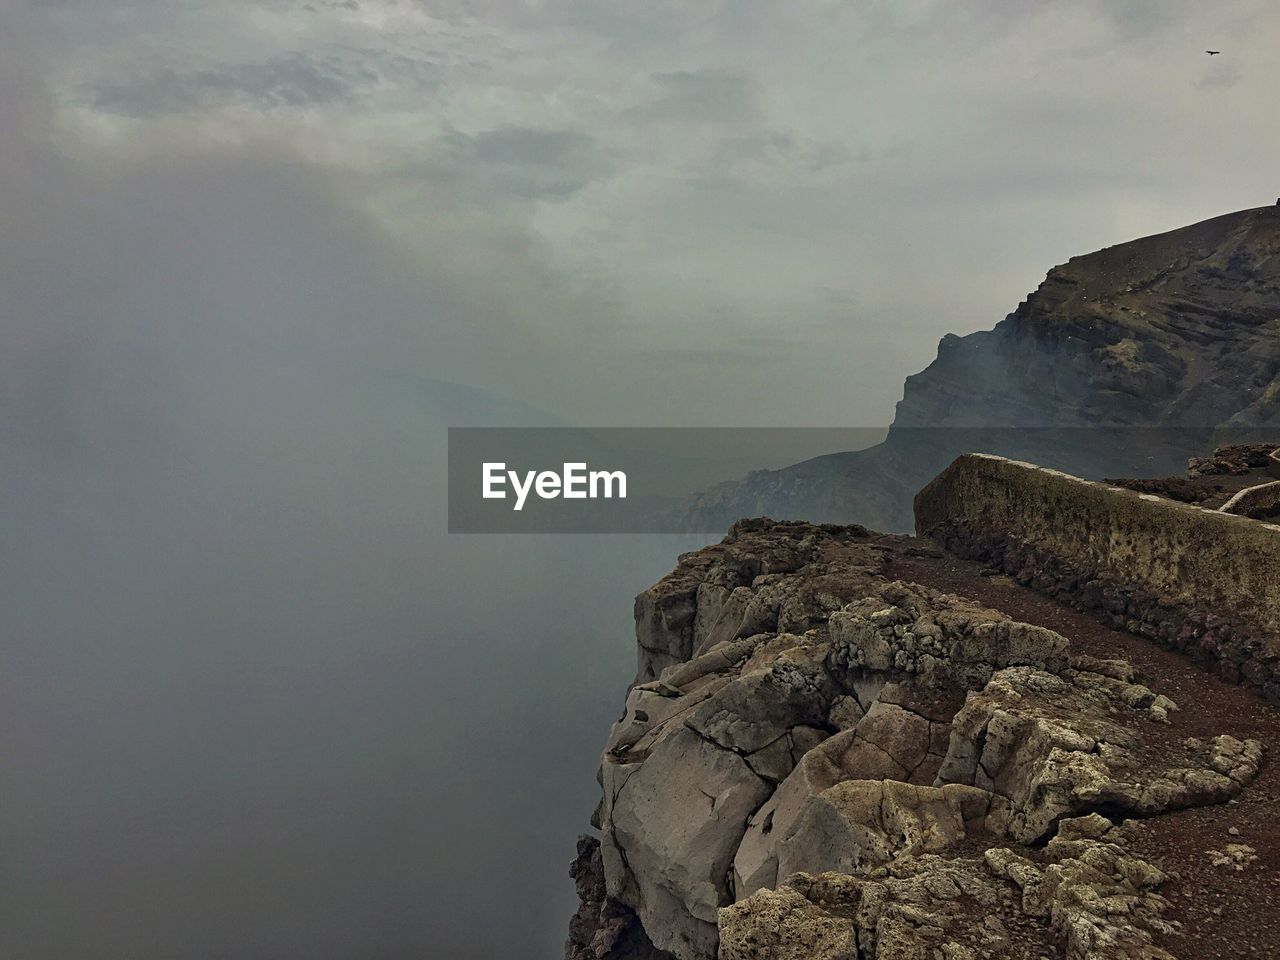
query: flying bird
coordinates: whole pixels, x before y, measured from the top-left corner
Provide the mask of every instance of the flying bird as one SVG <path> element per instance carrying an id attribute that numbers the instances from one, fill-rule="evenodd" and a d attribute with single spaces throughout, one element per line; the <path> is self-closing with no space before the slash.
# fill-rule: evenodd
<path id="1" fill-rule="evenodd" d="M 1221 51 L 1215 50 L 1205 50 L 1206 53 L 1211 56 L 1220 54 Z"/>

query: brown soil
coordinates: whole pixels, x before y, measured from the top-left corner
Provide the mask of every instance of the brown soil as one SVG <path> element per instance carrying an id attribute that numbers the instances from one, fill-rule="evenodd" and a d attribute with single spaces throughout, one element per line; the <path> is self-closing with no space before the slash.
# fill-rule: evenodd
<path id="1" fill-rule="evenodd" d="M 1135 851 L 1163 868 L 1173 880 L 1162 891 L 1171 904 L 1165 918 L 1180 925 L 1163 945 L 1181 960 L 1208 958 L 1280 958 L 1280 765 L 1273 754 L 1280 746 L 1280 712 L 1244 689 L 1215 678 L 1179 654 L 1158 647 L 1144 638 L 1109 628 L 1087 614 L 1068 608 L 1003 576 L 985 576 L 980 564 L 938 553 L 920 540 L 893 537 L 889 575 L 974 599 L 1019 620 L 1051 628 L 1069 639 L 1075 652 L 1101 658 L 1124 658 L 1139 669 L 1143 683 L 1173 699 L 1181 709 L 1171 714 L 1168 732 L 1178 737 L 1209 737 L 1223 733 L 1260 740 L 1269 754 L 1257 779 L 1236 802 L 1182 811 L 1144 821 L 1137 830 Z M 1222 851 L 1227 844 L 1247 844 L 1255 849 L 1258 859 L 1240 869 L 1213 866 L 1208 850 Z"/>
<path id="2" fill-rule="evenodd" d="M 1106 483 L 1212 509 L 1219 509 L 1242 490 L 1280 478 L 1272 472 L 1274 464 L 1271 458 L 1274 449 L 1273 444 L 1238 444 L 1219 447 L 1211 456 L 1192 460 L 1187 475 L 1150 479 L 1107 479 Z"/>
<path id="3" fill-rule="evenodd" d="M 1108 479 L 1107 483 L 1145 493 L 1151 493 L 1165 498 L 1217 510 L 1226 504 L 1234 495 L 1247 488 L 1267 482 L 1273 479 L 1265 470 L 1256 470 L 1246 474 L 1230 476 L 1214 475 L 1193 478 L 1177 477 L 1143 480 L 1120 480 Z"/>

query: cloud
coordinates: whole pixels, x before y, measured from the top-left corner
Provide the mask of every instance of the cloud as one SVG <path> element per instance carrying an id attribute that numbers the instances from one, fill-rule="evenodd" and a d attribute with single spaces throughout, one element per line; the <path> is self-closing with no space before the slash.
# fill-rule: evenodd
<path id="1" fill-rule="evenodd" d="M 902 376 L 927 363 L 941 333 L 991 324 L 1032 288 L 1048 266 L 1072 254 L 1251 203 L 1267 193 L 1280 142 L 1265 119 L 1278 68 L 1268 53 L 1278 28 L 1262 0 L 1245 0 L 1212 10 L 1183 2 L 1019 4 L 1001 0 L 962 6 L 940 2 L 804 5 L 802 17 L 767 3 L 541 3 L 536 5 L 362 0 L 358 4 L 251 0 L 178 4 L 141 0 L 107 8 L 78 2 L 27 6 L 26 38 L 37 23 L 58 145 L 85 165 L 141 165 L 210 151 L 251 168 L 267 155 L 322 177 L 320 189 L 387 234 L 389 247 L 475 304 L 476 343 L 506 322 L 554 358 L 569 344 L 582 363 L 537 382 L 524 363 L 501 375 L 494 358 L 485 385 L 515 378 L 529 400 L 567 415 L 576 404 L 607 420 L 653 422 L 696 415 L 708 423 L 887 418 Z M 626 359 L 659 343 L 714 344 L 731 353 L 762 330 L 781 330 L 797 349 L 776 359 L 809 384 L 843 377 L 842 352 L 894 335 L 893 361 L 816 397 L 739 395 L 731 362 L 711 388 Z M 841 324 L 821 290 L 862 305 Z M 1205 45 L 1229 47 L 1234 66 L 1202 65 Z M 798 337 L 832 330 L 819 348 L 802 350 Z M 707 394 L 711 403 L 681 403 L 681 392 Z M 446 348 L 477 356 L 460 334 Z"/>
<path id="2" fill-rule="evenodd" d="M 1211 63 L 1196 84 L 1199 89 L 1208 91 L 1217 90 L 1228 90 L 1240 83 L 1243 77 L 1243 71 L 1239 65 L 1228 61 L 1224 63 Z M 1220 58 L 1214 57 L 1215 62 Z"/>
<path id="3" fill-rule="evenodd" d="M 725 177 L 747 180 L 766 180 L 811 178 L 811 182 L 821 182 L 822 178 L 844 172 L 849 165 L 867 162 L 872 156 L 866 148 L 856 151 L 847 144 L 836 141 L 813 140 L 784 131 L 761 130 L 738 137 L 725 138 L 716 147 Z"/>
<path id="4" fill-rule="evenodd" d="M 256 63 L 238 64 L 215 70 L 180 71 L 170 68 L 163 68 L 141 77 L 120 82 L 106 82 L 86 92 L 92 106 L 103 111 L 138 118 L 246 102 L 262 109 L 281 107 L 295 108 L 331 104 L 351 98 L 359 85 L 333 63 L 323 63 L 301 54 L 295 54 L 284 58 Z"/>
<path id="5" fill-rule="evenodd" d="M 747 121 L 759 115 L 750 79 L 743 74 L 715 71 L 676 71 L 652 74 L 652 79 L 660 92 L 656 99 L 627 111 L 626 116 L 641 120 L 720 124 Z"/>
<path id="6" fill-rule="evenodd" d="M 541 199 L 562 200 L 609 174 L 613 164 L 592 137 L 575 131 L 506 126 L 473 134 L 453 130 L 429 147 L 430 157 L 421 164 L 428 175 L 464 183 L 495 198 L 508 197 L 524 200 Z"/>
<path id="7" fill-rule="evenodd" d="M 1191 0 L 1108 0 L 1098 5 L 1099 12 L 1111 21 L 1117 29 L 1116 39 L 1123 42 L 1146 39 L 1174 27 L 1185 20 L 1188 12 L 1192 5 Z"/>
<path id="8" fill-rule="evenodd" d="M 510 784 L 535 784 L 537 805 L 577 822 L 572 776 L 590 792 L 590 743 L 577 772 L 549 778 L 544 730 L 590 730 L 565 679 L 605 690 L 627 669 L 600 666 L 626 639 L 602 643 L 598 626 L 627 607 L 618 567 L 603 561 L 585 571 L 502 542 L 441 547 L 430 497 L 439 492 L 443 427 L 469 416 L 609 425 L 880 425 L 890 416 L 904 376 L 928 364 L 940 335 L 992 326 L 1056 263 L 1083 251 L 1274 198 L 1280 131 L 1272 120 L 1280 31 L 1271 0 L 1223 4 L 887 0 L 855 4 L 682 0 L 472 4 L 463 0 L 0 0 L 0 527 L 1 634 L 20 646 L 0 703 L 21 721 L 12 877 L 24 877 L 5 943 L 24 956 L 189 955 L 191 942 L 220 955 L 548 955 L 563 933 L 545 868 L 557 858 L 552 826 L 533 839 L 506 803 Z M 517 924 L 489 931 L 471 892 L 493 877 L 536 898 Z M 585 585 L 576 647 L 542 574 Z M 460 790 L 430 789 L 464 755 L 488 760 L 483 776 L 454 777 Z M 334 816 L 310 822 L 297 811 L 332 801 Z M 81 869 L 87 851 L 117 873 Z"/>

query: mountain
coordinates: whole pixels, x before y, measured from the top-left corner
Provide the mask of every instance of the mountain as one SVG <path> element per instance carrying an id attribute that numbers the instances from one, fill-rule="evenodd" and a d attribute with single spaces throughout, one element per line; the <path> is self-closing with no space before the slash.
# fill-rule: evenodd
<path id="1" fill-rule="evenodd" d="M 637 673 L 600 759 L 600 802 L 571 869 L 581 899 L 566 943 L 566 960 L 923 960 L 940 956 L 1148 960 L 1254 953 L 1280 939 L 1280 899 L 1263 890 L 1257 871 L 1278 860 L 1276 768 L 1262 757 L 1280 733 L 1280 650 L 1275 643 L 1280 542 L 1272 493 L 1240 505 L 1272 487 L 1280 420 L 1280 207 L 1244 211 L 1069 260 L 993 330 L 943 340 L 935 363 L 909 380 L 886 441 L 712 487 L 687 506 L 690 523 L 730 526 L 721 543 L 681 555 L 672 572 L 636 598 Z M 1055 470 L 988 456 L 955 457 L 969 451 L 1003 454 Z M 1247 907 L 1223 913 L 1221 898 Z"/>
<path id="2" fill-rule="evenodd" d="M 908 379 L 886 442 L 866 450 L 833 454 L 715 486 L 689 502 L 687 516 L 700 530 L 726 526 L 738 517 L 755 515 L 862 523 L 890 531 L 911 528 L 911 495 L 959 453 L 975 449 L 1030 460 L 1090 478 L 1178 472 L 1193 453 L 1229 440 L 1242 442 L 1257 436 L 1256 428 L 1280 424 L 1280 206 L 1233 213 L 1074 258 L 1050 271 L 1039 288 L 992 330 L 943 337 L 934 363 Z"/>

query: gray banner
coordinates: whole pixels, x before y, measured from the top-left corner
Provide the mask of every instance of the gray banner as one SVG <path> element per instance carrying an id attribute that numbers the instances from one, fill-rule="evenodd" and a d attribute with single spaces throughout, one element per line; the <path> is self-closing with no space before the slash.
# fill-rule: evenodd
<path id="1" fill-rule="evenodd" d="M 861 524 L 887 532 L 906 532 L 913 527 L 912 501 L 916 492 L 961 453 L 984 452 L 1029 461 L 1089 479 L 1160 477 L 1183 473 L 1190 457 L 1207 454 L 1221 444 L 1277 441 L 1274 431 L 1164 428 L 1018 428 L 898 429 L 862 428 L 451 428 L 448 433 L 448 528 L 451 533 L 722 533 L 734 520 L 746 516 Z"/>

